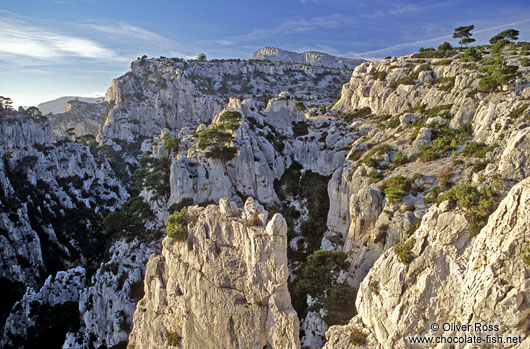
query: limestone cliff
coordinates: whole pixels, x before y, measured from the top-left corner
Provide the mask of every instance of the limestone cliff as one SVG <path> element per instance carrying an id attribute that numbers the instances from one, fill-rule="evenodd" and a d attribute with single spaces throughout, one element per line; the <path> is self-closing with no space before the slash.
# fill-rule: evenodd
<path id="1" fill-rule="evenodd" d="M 188 213 L 189 219 L 187 240 L 182 242 L 175 241 L 168 237 L 164 239 L 161 255 L 151 257 L 147 266 L 145 281 L 146 295 L 139 303 L 134 316 L 134 325 L 129 344 L 141 348 L 159 348 L 177 346 L 186 348 L 205 347 L 246 348 L 299 348 L 298 331 L 298 317 L 292 307 L 287 286 L 288 271 L 287 262 L 287 227 L 282 215 L 276 214 L 268 221 L 268 213 L 250 197 L 242 210 L 233 203 L 222 199 L 219 207 L 212 205 L 205 208 L 190 207 Z"/>
<path id="2" fill-rule="evenodd" d="M 109 114 L 99 133 L 100 139 L 107 141 L 111 139 L 132 140 L 140 136 L 150 136 L 160 133 L 161 129 L 178 130 L 185 127 L 194 129 L 201 123 L 210 123 L 213 119 L 226 105 L 230 97 L 252 98 L 264 106 L 270 97 L 278 96 L 279 92 L 296 89 L 296 97 L 313 104 L 329 104 L 335 99 L 336 91 L 349 76 L 350 72 L 339 69 L 264 62 L 254 62 L 235 60 L 187 61 L 163 58 L 155 59 L 142 58 L 132 63 L 130 71 L 123 76 L 113 81 L 105 96 L 105 100 L 110 106 Z"/>
<path id="3" fill-rule="evenodd" d="M 529 344 L 527 336 L 528 324 L 528 266 L 523 260 L 523 251 L 528 241 L 528 216 L 530 212 L 530 178 L 514 186 L 492 215 L 478 237 L 471 239 L 467 231 L 468 223 L 461 209 L 453 208 L 447 200 L 438 206 L 433 206 L 424 217 L 419 228 L 411 238 L 414 243 L 412 250 L 415 257 L 410 264 L 400 263 L 393 251 L 389 250 L 377 261 L 361 284 L 356 302 L 359 313 L 347 326 L 333 328 L 329 330 L 327 348 L 346 348 L 353 328 L 368 330 L 366 334 L 385 348 L 407 348 L 411 345 L 409 337 L 436 335 L 452 336 L 462 334 L 452 331 L 433 331 L 429 328 L 432 322 L 443 323 L 471 324 L 473 329 L 470 333 L 481 335 L 522 337 L 525 341 L 512 347 L 526 348 Z M 475 330 L 476 323 L 483 325 L 499 325 L 497 330 Z"/>
<path id="4" fill-rule="evenodd" d="M 328 67 L 340 68 L 347 67 L 348 69 L 352 69 L 356 66 L 365 61 L 362 59 L 357 59 L 336 57 L 325 53 L 314 51 L 309 51 L 298 53 L 270 47 L 264 47 L 253 52 L 252 59 L 259 60 L 266 60 L 283 62 L 299 63 L 313 65 L 320 65 Z"/>

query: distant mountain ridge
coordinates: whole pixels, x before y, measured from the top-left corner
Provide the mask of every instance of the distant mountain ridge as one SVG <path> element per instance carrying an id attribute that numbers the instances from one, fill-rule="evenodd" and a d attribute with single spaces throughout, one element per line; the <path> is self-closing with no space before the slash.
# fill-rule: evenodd
<path id="1" fill-rule="evenodd" d="M 51 112 L 52 114 L 64 113 L 67 102 L 71 100 L 77 100 L 82 102 L 91 103 L 96 103 L 102 101 L 104 97 L 89 97 L 69 96 L 65 96 L 56 99 L 38 104 L 37 108 L 45 115 Z"/>
<path id="2" fill-rule="evenodd" d="M 252 59 L 259 60 L 267 60 L 285 62 L 310 64 L 313 65 L 321 65 L 334 68 L 342 68 L 345 66 L 351 69 L 366 61 L 363 59 L 358 59 L 338 57 L 324 53 L 315 51 L 309 51 L 298 53 L 271 47 L 265 47 L 255 51 L 252 55 Z"/>

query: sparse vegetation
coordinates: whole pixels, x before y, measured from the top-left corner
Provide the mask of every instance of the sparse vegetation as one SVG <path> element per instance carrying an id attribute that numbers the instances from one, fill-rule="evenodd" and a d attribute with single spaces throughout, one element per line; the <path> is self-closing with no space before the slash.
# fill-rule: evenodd
<path id="1" fill-rule="evenodd" d="M 384 177 L 382 173 L 372 170 L 366 175 L 371 179 L 371 183 L 376 183 L 383 179 Z"/>
<path id="2" fill-rule="evenodd" d="M 389 178 L 389 179 L 385 181 L 384 193 L 387 200 L 391 203 L 396 203 L 400 202 L 403 196 L 407 195 L 410 189 L 410 182 L 405 176 L 400 175 Z"/>
<path id="3" fill-rule="evenodd" d="M 415 257 L 414 252 L 413 254 L 412 250 L 415 244 L 415 240 L 414 238 L 410 238 L 408 239 L 395 244 L 394 248 L 394 252 L 396 255 L 399 261 L 404 264 L 409 264 Z"/>
<path id="4" fill-rule="evenodd" d="M 160 200 L 168 197 L 170 190 L 169 178 L 170 170 L 170 159 L 166 156 L 161 156 L 158 158 L 150 157 L 148 153 L 145 153 L 139 161 L 141 167 L 133 172 L 133 179 L 138 189 L 145 189 L 153 192 L 152 200 Z"/>
<path id="5" fill-rule="evenodd" d="M 359 346 L 363 346 L 366 345 L 367 341 L 367 337 L 362 331 L 358 329 L 354 329 L 350 335 L 350 343 L 353 345 Z"/>
<path id="6" fill-rule="evenodd" d="M 343 113 L 339 113 L 337 116 L 338 119 L 342 119 L 349 123 L 350 122 L 355 118 L 363 118 L 371 114 L 372 114 L 372 110 L 368 107 L 364 107 L 366 108 L 357 109 L 351 112 Z"/>
<path id="7" fill-rule="evenodd" d="M 480 190 L 468 184 L 460 183 L 444 193 L 438 196 L 436 202 L 439 203 L 446 200 L 449 200 L 467 209 L 466 217 L 471 223 L 469 230 L 470 235 L 473 236 L 477 235 L 484 226 L 485 226 L 490 215 L 497 207 L 499 200 L 498 195 L 492 187 L 486 187 Z"/>
<path id="8" fill-rule="evenodd" d="M 484 158 L 487 153 L 494 150 L 495 149 L 495 145 L 487 145 L 483 143 L 481 143 L 471 142 L 466 145 L 462 151 L 462 155 L 469 157 L 474 156 L 472 157 Z"/>
<path id="9" fill-rule="evenodd" d="M 140 195 L 129 200 L 124 203 L 121 209 L 111 212 L 103 219 L 102 223 L 106 231 L 110 234 L 122 233 L 136 235 L 140 233 L 144 228 L 145 221 L 152 214 L 148 204 L 143 199 Z"/>
<path id="10" fill-rule="evenodd" d="M 174 211 L 168 218 L 168 223 L 166 228 L 166 232 L 169 237 L 177 241 L 186 241 L 188 234 L 187 223 L 187 207 L 183 207 L 180 211 Z"/>
<path id="11" fill-rule="evenodd" d="M 168 133 L 165 133 L 162 139 L 164 144 L 163 146 L 163 150 L 167 152 L 169 154 L 174 154 L 178 153 L 180 144 L 180 138 L 175 137 L 171 137 Z"/>
<path id="12" fill-rule="evenodd" d="M 298 111 L 303 112 L 305 112 L 306 109 L 304 103 L 301 101 L 296 101 L 295 103 L 295 107 Z"/>
<path id="13" fill-rule="evenodd" d="M 166 333 L 166 337 L 168 346 L 174 347 L 178 347 L 179 346 L 182 339 L 182 336 L 175 331 L 171 331 Z"/>
<path id="14" fill-rule="evenodd" d="M 193 205 L 194 201 L 192 198 L 187 197 L 185 198 L 184 198 L 180 201 L 178 203 L 174 203 L 169 206 L 168 211 L 171 215 L 172 214 L 175 212 L 179 212 L 185 207 L 187 207 Z"/>

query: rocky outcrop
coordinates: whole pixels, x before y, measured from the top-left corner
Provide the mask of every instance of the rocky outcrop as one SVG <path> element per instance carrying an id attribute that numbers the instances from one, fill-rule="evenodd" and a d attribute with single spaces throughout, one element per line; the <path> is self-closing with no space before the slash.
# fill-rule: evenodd
<path id="1" fill-rule="evenodd" d="M 105 141 L 112 139 L 131 140 L 144 136 L 150 137 L 165 128 L 176 130 L 186 127 L 194 129 L 202 123 L 209 124 L 213 119 L 225 106 L 230 97 L 239 96 L 244 99 L 252 98 L 264 106 L 269 98 L 295 87 L 292 80 L 296 79 L 296 98 L 316 104 L 329 104 L 334 100 L 342 82 L 348 79 L 349 72 L 337 69 L 289 64 L 285 63 L 255 62 L 231 60 L 187 61 L 166 58 L 150 59 L 142 58 L 132 63 L 130 71 L 123 76 L 113 81 L 104 98 L 111 108 L 107 118 L 99 133 L 99 139 Z"/>
<path id="2" fill-rule="evenodd" d="M 506 143 L 503 153 L 501 155 L 498 169 L 503 178 L 515 181 L 519 181 L 530 176 L 530 159 L 528 155 L 530 148 L 530 127 L 526 123 L 525 127 L 513 133 Z"/>
<path id="3" fill-rule="evenodd" d="M 48 116 L 53 125 L 54 132 L 57 136 L 74 135 L 78 137 L 89 134 L 95 137 L 95 134 L 103 122 L 104 122 L 110 106 L 106 102 L 96 103 L 88 103 L 76 100 L 71 100 L 66 103 L 65 109 L 63 113 L 53 114 Z"/>
<path id="4" fill-rule="evenodd" d="M 49 101 L 38 104 L 37 107 L 44 115 L 50 114 L 60 114 L 64 112 L 67 108 L 68 103 L 71 101 L 76 101 L 94 104 L 98 103 L 103 101 L 103 97 L 90 97 L 68 96 L 64 96 L 66 97 L 61 97 L 54 100 Z"/>
<path id="5" fill-rule="evenodd" d="M 7 319 L 3 328 L 3 336 L 0 340 L 1 347 L 9 347 L 15 344 L 32 346 L 37 344 L 35 341 L 39 339 L 34 335 L 42 331 L 46 331 L 46 328 L 40 328 L 43 313 L 46 314 L 46 310 L 55 307 L 70 303 L 74 305 L 69 310 L 77 310 L 76 304 L 79 299 L 79 292 L 85 285 L 85 269 L 81 267 L 79 267 L 65 271 L 60 271 L 55 276 L 50 275 L 38 292 L 29 286 L 21 300 L 14 305 L 13 310 Z M 65 333 L 60 334 L 56 332 L 56 335 L 65 335 Z M 73 320 L 77 320 L 74 315 Z M 68 314 L 67 317 L 73 314 Z"/>
<path id="6" fill-rule="evenodd" d="M 481 335 L 519 336 L 526 339 L 528 306 L 527 266 L 523 261 L 521 249 L 527 244 L 528 221 L 525 217 L 530 213 L 530 179 L 526 179 L 514 187 L 492 215 L 478 236 L 472 239 L 468 233 L 468 223 L 462 210 L 451 207 L 448 201 L 432 207 L 424 217 L 419 228 L 411 238 L 414 242 L 412 250 L 415 257 L 409 264 L 400 263 L 393 250 L 388 250 L 376 263 L 360 286 L 356 304 L 359 313 L 347 326 L 330 328 L 327 335 L 329 343 L 338 343 L 342 338 L 350 335 L 352 326 L 363 325 L 383 348 L 407 348 L 411 346 L 409 336 L 456 335 L 460 333 L 447 330 L 431 331 L 430 324 L 434 322 L 464 325 L 471 324 L 472 332 Z M 475 324 L 498 325 L 498 329 L 477 331 Z M 514 347 L 524 347 L 528 345 L 527 341 Z"/>
<path id="7" fill-rule="evenodd" d="M 205 208 L 189 207 L 188 241 L 180 242 L 165 237 L 161 255 L 151 257 L 147 266 L 145 281 L 146 295 L 139 303 L 134 315 L 134 327 L 129 339 L 129 345 L 144 348 L 158 348 L 170 346 L 197 347 L 295 348 L 299 347 L 298 332 L 298 318 L 291 305 L 287 284 L 288 273 L 287 262 L 287 227 L 282 215 L 276 214 L 267 222 L 267 213 L 249 197 L 242 212 L 232 204 L 222 201 L 221 208 L 211 205 Z"/>
<path id="8" fill-rule="evenodd" d="M 375 62 L 366 62 L 361 64 L 354 69 L 350 82 L 343 86 L 340 100 L 333 106 L 333 110 L 340 111 L 348 111 L 368 107 L 376 114 L 382 114 L 394 115 L 409 112 L 414 106 L 423 106 L 428 109 L 445 105 L 449 107 L 447 115 L 445 110 L 438 115 L 443 116 L 451 116 L 450 126 L 456 128 L 472 122 L 475 128 L 474 137 L 475 141 L 492 144 L 499 140 L 500 135 L 499 128 L 509 122 L 509 114 L 513 106 L 521 104 L 521 100 L 528 92 L 528 87 L 520 89 L 513 89 L 503 94 L 490 94 L 477 92 L 480 77 L 476 71 L 469 69 L 456 59 L 446 65 L 436 64 L 436 59 L 422 65 L 417 64 L 410 68 L 410 57 L 401 57 L 396 60 L 383 60 Z M 404 78 L 413 79 L 413 83 L 400 83 Z M 385 73 L 385 78 L 376 78 L 376 73 Z M 417 74 L 416 78 L 411 78 L 415 70 Z M 419 72 L 420 68 L 428 70 Z"/>
<path id="9" fill-rule="evenodd" d="M 341 68 L 345 67 L 349 69 L 352 69 L 366 60 L 361 59 L 345 58 L 332 56 L 325 53 L 314 51 L 309 51 L 298 53 L 270 47 L 264 47 L 253 52 L 252 59 L 257 60 L 269 60 L 271 61 L 297 63 L 337 68 Z"/>
<path id="10" fill-rule="evenodd" d="M 6 322 L 2 338 L 3 345 L 31 345 L 49 330 L 58 330 L 56 340 L 62 342 L 66 329 L 54 329 L 62 320 L 45 325 L 41 323 L 50 316 L 56 316 L 59 308 L 77 311 L 79 296 L 85 286 L 85 267 L 94 262 L 103 251 L 105 234 L 100 224 L 104 212 L 115 207 L 127 199 L 128 194 L 106 159 L 94 153 L 87 147 L 64 138 L 56 140 L 50 121 L 45 117 L 5 111 L 0 117 L 0 129 L 3 136 L 0 141 L 0 152 L 2 156 L 0 182 L 0 267 L 5 299 L 1 320 Z"/>
<path id="11" fill-rule="evenodd" d="M 79 310 L 82 315 L 80 327 L 78 333 L 70 333 L 65 343 L 66 347 L 80 347 L 87 344 L 97 347 L 103 345 L 110 347 L 127 342 L 132 325 L 132 317 L 137 303 L 143 296 L 143 282 L 146 262 L 151 254 L 159 253 L 160 239 L 144 242 L 135 239 L 131 241 L 121 239 L 111 246 L 109 253 L 111 254 L 110 260 L 102 264 L 90 281 L 90 285 L 80 290 L 79 299 Z"/>

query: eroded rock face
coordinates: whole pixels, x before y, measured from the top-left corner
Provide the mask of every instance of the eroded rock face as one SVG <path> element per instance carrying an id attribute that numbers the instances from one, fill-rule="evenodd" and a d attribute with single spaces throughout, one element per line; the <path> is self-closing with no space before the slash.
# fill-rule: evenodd
<path id="1" fill-rule="evenodd" d="M 348 79 L 350 73 L 345 70 L 312 66 L 303 66 L 286 63 L 231 61 L 184 62 L 183 60 L 162 58 L 156 59 L 144 59 L 132 62 L 130 71 L 120 78 L 113 80 L 104 100 L 109 103 L 110 109 L 108 116 L 100 130 L 98 139 L 106 142 L 110 139 L 132 140 L 141 137 L 150 137 L 165 128 L 176 130 L 187 127 L 193 129 L 202 123 L 208 124 L 225 107 L 229 97 L 238 96 L 246 98 L 254 97 L 264 107 L 267 100 L 283 91 L 293 87 L 292 79 L 298 80 L 296 97 L 300 99 L 323 104 L 332 102 L 336 95 L 330 91 L 340 88 L 340 82 Z M 314 80 L 319 87 L 320 94 L 314 91 Z"/>
<path id="2" fill-rule="evenodd" d="M 49 118 L 53 125 L 54 133 L 58 136 L 64 136 L 69 129 L 73 135 L 80 136 L 90 134 L 95 134 L 98 130 L 101 124 L 104 122 L 110 106 L 106 102 L 96 103 L 87 103 L 82 101 L 72 100 L 66 103 L 66 107 L 64 113 L 50 115 Z"/>
<path id="3" fill-rule="evenodd" d="M 520 251 L 527 242 L 529 223 L 527 218 L 530 213 L 530 179 L 526 179 L 514 187 L 492 215 L 487 224 L 476 238 L 471 238 L 468 233 L 468 223 L 461 209 L 452 208 L 448 201 L 438 207 L 433 206 L 424 217 L 420 227 L 413 236 L 415 242 L 412 251 L 415 257 L 409 265 L 399 262 L 393 250 L 387 250 L 376 263 L 360 286 L 356 304 L 359 313 L 347 326 L 331 328 L 327 334 L 329 343 L 339 343 L 342 337 L 349 336 L 352 327 L 361 323 L 383 348 L 410 348 L 407 336 L 422 335 L 455 335 L 455 332 L 443 331 L 432 332 L 429 327 L 432 322 L 445 323 L 472 324 L 473 328 L 475 323 L 500 325 L 497 332 L 484 331 L 481 335 L 521 336 L 524 340 L 527 330 L 529 302 L 528 297 L 528 266 L 523 263 Z M 525 347 L 529 344 L 528 339 L 517 347 Z"/>
<path id="4" fill-rule="evenodd" d="M 298 332 L 299 328 L 298 318 L 292 306 L 287 286 L 288 271 L 287 264 L 287 226 L 281 214 L 275 214 L 263 227 L 260 221 L 268 219 L 262 207 L 249 198 L 240 217 L 236 209 L 229 209 L 231 218 L 223 214 L 231 204 L 223 201 L 222 210 L 212 204 L 205 208 L 189 207 L 188 242 L 179 242 L 165 237 L 161 255 L 151 257 L 148 263 L 145 280 L 146 295 L 139 303 L 134 315 L 134 327 L 129 339 L 132 346 L 144 348 L 156 348 L 167 347 L 170 343 L 177 343 L 186 348 L 213 347 L 236 348 L 262 348 L 266 346 L 274 348 L 299 348 Z"/>
<path id="5" fill-rule="evenodd" d="M 297 63 L 301 63 L 315 65 L 321 65 L 329 67 L 340 68 L 346 67 L 352 69 L 356 66 L 365 61 L 361 59 L 342 58 L 333 56 L 320 52 L 310 51 L 299 53 L 284 50 L 270 47 L 265 47 L 255 51 L 252 55 L 252 59 L 261 60 L 265 60 Z"/>
<path id="6" fill-rule="evenodd" d="M 499 171 L 502 177 L 510 180 L 519 181 L 529 176 L 530 174 L 530 157 L 528 156 L 530 149 L 530 127 L 525 128 L 515 132 L 508 140 L 500 159 L 499 166 Z"/>

